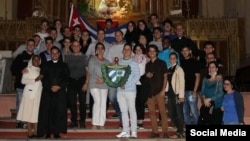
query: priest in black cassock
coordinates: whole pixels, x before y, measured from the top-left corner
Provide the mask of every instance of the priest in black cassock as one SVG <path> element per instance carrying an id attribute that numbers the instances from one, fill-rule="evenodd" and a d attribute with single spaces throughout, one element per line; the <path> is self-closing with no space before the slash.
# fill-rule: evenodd
<path id="1" fill-rule="evenodd" d="M 60 133 L 66 133 L 67 131 L 67 102 L 66 87 L 68 82 L 69 74 L 69 70 L 67 64 L 59 60 L 60 52 L 60 50 L 56 47 L 52 47 L 51 50 L 51 58 L 52 60 L 45 63 L 41 66 L 41 73 L 40 78 L 42 79 L 43 89 L 41 98 L 39 114 L 38 123 L 38 137 L 42 137 L 45 135 L 46 138 L 50 138 L 52 133 L 54 136 L 54 138 L 60 138 Z"/>

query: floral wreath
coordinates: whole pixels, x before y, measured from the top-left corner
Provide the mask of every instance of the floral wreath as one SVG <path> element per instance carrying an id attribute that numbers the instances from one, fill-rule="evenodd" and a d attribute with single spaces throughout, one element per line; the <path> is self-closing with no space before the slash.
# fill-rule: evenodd
<path id="1" fill-rule="evenodd" d="M 126 84 L 124 83 L 126 83 L 128 79 L 130 74 L 131 74 L 131 68 L 128 64 L 128 66 L 120 65 L 115 64 L 117 65 L 103 65 L 101 66 L 101 70 L 104 81 L 108 86 L 116 88 L 122 86 Z M 117 83 L 112 82 L 108 75 L 107 70 L 107 68 L 112 69 L 117 69 L 115 70 L 124 69 L 125 71 L 125 72 L 124 76 L 117 76 L 117 79 L 119 79 Z"/>

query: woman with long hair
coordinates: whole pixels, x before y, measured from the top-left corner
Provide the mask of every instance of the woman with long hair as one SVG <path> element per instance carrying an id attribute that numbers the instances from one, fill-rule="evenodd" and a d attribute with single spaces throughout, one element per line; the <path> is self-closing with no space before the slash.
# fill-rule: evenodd
<path id="1" fill-rule="evenodd" d="M 145 111 L 145 106 L 147 99 L 146 95 L 141 82 L 139 80 L 136 85 L 136 102 L 137 120 L 137 128 L 139 129 L 143 129 L 143 123 Z M 133 52 L 135 55 L 133 56 L 133 60 L 138 63 L 139 68 L 140 72 L 140 76 L 144 75 L 145 71 L 145 66 L 149 59 L 146 56 L 146 50 L 142 44 L 138 44 L 133 47 Z"/>
<path id="2" fill-rule="evenodd" d="M 101 70 L 101 66 L 104 65 L 109 64 L 109 61 L 104 58 L 105 47 L 103 43 L 98 42 L 95 47 L 95 52 L 96 56 L 91 56 L 88 66 L 89 82 L 89 86 L 90 92 L 93 98 L 94 103 L 93 105 L 93 109 L 92 114 L 93 112 L 92 119 L 92 129 L 94 130 L 98 128 L 100 129 L 104 129 L 104 125 L 106 120 L 106 105 L 108 93 L 108 88 L 109 88 L 105 82 L 104 81 Z"/>
<path id="3" fill-rule="evenodd" d="M 147 40 L 147 44 L 148 43 L 153 40 L 153 35 L 151 31 L 149 29 L 145 20 L 139 20 L 137 23 L 137 35 L 143 34 L 146 35 Z M 136 38 L 139 39 L 139 38 L 140 37 Z"/>
<path id="4" fill-rule="evenodd" d="M 71 44 L 72 43 L 71 38 L 67 37 L 66 36 L 63 40 L 62 53 L 63 60 L 66 58 L 64 57 L 72 53 Z"/>
<path id="5" fill-rule="evenodd" d="M 90 32 L 87 30 L 83 30 L 81 36 L 80 43 L 81 47 L 81 51 L 84 55 L 86 53 L 88 49 L 90 44 L 91 44 L 92 41 L 90 36 Z"/>
<path id="6" fill-rule="evenodd" d="M 203 79 L 201 93 L 203 102 L 205 107 L 209 108 L 209 113 L 208 119 L 205 124 L 219 125 L 223 123 L 222 122 L 223 113 L 221 109 L 223 98 L 224 93 L 223 90 L 223 82 L 222 75 L 218 74 L 218 70 L 219 68 L 218 64 L 214 61 L 208 64 L 208 73 L 207 77 Z"/>
<path id="7" fill-rule="evenodd" d="M 136 25 L 134 21 L 129 21 L 127 24 L 127 29 L 124 37 L 127 43 L 134 45 L 135 44 L 139 41 L 135 39 L 138 37 L 137 36 L 137 32 Z"/>

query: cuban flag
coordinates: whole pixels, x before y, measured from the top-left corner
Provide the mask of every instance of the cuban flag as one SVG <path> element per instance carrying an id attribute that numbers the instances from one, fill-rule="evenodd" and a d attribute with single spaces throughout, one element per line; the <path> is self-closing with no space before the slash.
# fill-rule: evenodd
<path id="1" fill-rule="evenodd" d="M 89 24 L 86 19 L 77 9 L 72 3 L 71 5 L 71 9 L 69 21 L 69 26 L 71 29 L 75 26 L 78 25 L 82 30 L 86 30 L 85 29 L 89 31 L 93 40 L 96 40 L 97 38 L 97 28 L 94 27 Z M 123 25 L 117 27 L 112 30 L 108 31 L 105 32 L 105 40 L 110 43 L 113 43 L 115 40 L 115 36 L 114 38 L 115 31 L 120 30 L 124 33 L 125 36 L 127 24 L 123 24 Z"/>

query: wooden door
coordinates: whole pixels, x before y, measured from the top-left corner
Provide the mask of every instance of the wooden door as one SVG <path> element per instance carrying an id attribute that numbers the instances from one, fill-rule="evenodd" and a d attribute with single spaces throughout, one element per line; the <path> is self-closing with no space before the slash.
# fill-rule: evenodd
<path id="1" fill-rule="evenodd" d="M 17 20 L 25 20 L 27 16 L 28 17 L 31 17 L 32 16 L 33 8 L 32 10 L 33 0 L 18 0 L 17 3 Z"/>

